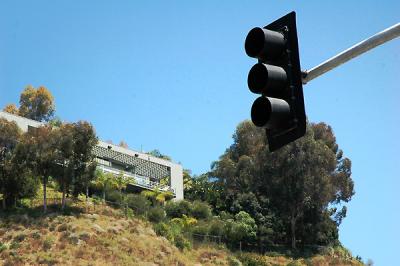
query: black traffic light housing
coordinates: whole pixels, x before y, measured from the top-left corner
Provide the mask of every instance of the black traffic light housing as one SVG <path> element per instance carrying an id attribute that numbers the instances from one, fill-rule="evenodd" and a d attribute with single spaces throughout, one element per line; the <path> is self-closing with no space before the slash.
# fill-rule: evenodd
<path id="1" fill-rule="evenodd" d="M 295 12 L 292 12 L 283 17 L 262 28 L 254 28 L 248 33 L 245 43 L 245 48 L 247 55 L 258 59 L 258 63 L 251 68 L 248 77 L 248 83 L 249 89 L 254 93 L 263 94 L 254 101 L 251 110 L 251 117 L 253 122 L 256 126 L 266 128 L 270 151 L 274 151 L 287 144 L 303 136 L 306 130 L 306 119 L 303 94 L 301 69 L 300 64 L 297 33 Z"/>

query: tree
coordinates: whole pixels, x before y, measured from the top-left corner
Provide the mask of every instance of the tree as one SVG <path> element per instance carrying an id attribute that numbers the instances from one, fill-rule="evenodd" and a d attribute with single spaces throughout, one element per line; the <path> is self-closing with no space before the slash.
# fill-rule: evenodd
<path id="1" fill-rule="evenodd" d="M 241 211 L 235 215 L 235 219 L 227 219 L 225 226 L 225 233 L 228 239 L 232 243 L 237 243 L 241 241 L 252 242 L 256 239 L 257 226 L 254 219 L 247 213 L 243 211 Z"/>
<path id="2" fill-rule="evenodd" d="M 128 179 L 124 177 L 124 173 L 121 170 L 120 172 L 115 178 L 116 187 L 120 193 L 122 193 L 122 189 L 125 189 L 128 184 L 129 184 L 129 180 Z"/>
<path id="3" fill-rule="evenodd" d="M 79 121 L 73 124 L 74 151 L 75 172 L 74 181 L 74 189 L 73 193 L 76 197 L 80 192 L 88 191 L 88 186 L 92 179 L 95 178 L 95 161 L 94 163 L 95 156 L 92 151 L 98 142 L 98 138 L 95 131 L 94 127 L 90 123 L 86 121 Z"/>
<path id="4" fill-rule="evenodd" d="M 66 204 L 65 199 L 67 190 L 72 181 L 74 174 L 76 166 L 75 153 L 74 124 L 66 123 L 62 124 L 60 128 L 54 129 L 56 135 L 57 133 L 58 148 L 57 146 L 58 154 L 57 152 L 58 157 L 54 163 L 56 164 L 58 162 L 62 167 L 61 173 L 59 173 L 58 178 L 62 192 L 62 209 L 64 209 Z"/>
<path id="5" fill-rule="evenodd" d="M 169 191 L 162 191 L 158 188 L 153 189 L 155 190 L 145 190 L 141 192 L 141 194 L 150 200 L 154 206 L 158 204 L 162 205 L 167 201 L 173 198 L 173 193 Z"/>
<path id="6" fill-rule="evenodd" d="M 345 215 L 345 211 L 334 209 L 335 205 L 349 201 L 354 193 L 351 177 L 351 163 L 349 159 L 343 157 L 343 152 L 339 150 L 332 129 L 324 123 L 314 124 L 308 124 L 307 132 L 304 137 L 272 153 L 268 151 L 264 130 L 256 128 L 249 120 L 239 124 L 233 137 L 235 141 L 220 158 L 218 162 L 213 163 L 211 175 L 222 189 L 221 196 L 225 202 L 227 211 L 234 212 L 242 210 L 250 212 L 255 216 L 258 225 L 263 225 L 263 230 L 272 225 L 276 242 L 283 241 L 291 243 L 291 248 L 296 248 L 297 239 L 302 243 L 325 244 L 337 240 L 337 225 Z"/>
<path id="7" fill-rule="evenodd" d="M 41 121 L 49 121 L 53 117 L 55 110 L 54 99 L 52 95 L 48 89 L 43 86 L 41 86 L 37 89 L 31 86 L 27 86 L 21 94 L 19 103 L 20 105 L 19 114 L 23 116 L 34 120 Z"/>
<path id="8" fill-rule="evenodd" d="M 0 118 L 0 191 L 3 196 L 3 208 L 6 209 L 6 201 L 8 192 L 7 185 L 9 179 L 12 174 L 13 164 L 12 166 L 13 151 L 19 140 L 21 134 L 20 130 L 18 126 L 15 122 L 10 122 L 4 118 Z"/>
<path id="9" fill-rule="evenodd" d="M 191 177 L 188 170 L 184 170 L 183 174 L 185 198 L 193 201 L 198 200 L 202 201 L 206 201 L 217 211 L 225 209 L 225 204 L 224 199 L 221 198 L 221 194 L 222 192 L 221 187 L 218 182 L 210 180 L 210 173 L 203 174 L 199 176 L 195 176 Z"/>
<path id="10" fill-rule="evenodd" d="M 170 161 L 171 161 L 171 157 L 167 155 L 161 153 L 158 149 L 155 149 L 149 152 L 146 153 L 155 157 Z"/>
<path id="11" fill-rule="evenodd" d="M 11 114 L 18 115 L 19 115 L 19 111 L 15 104 L 8 104 L 3 108 L 3 112 L 4 111 Z"/>
<path id="12" fill-rule="evenodd" d="M 106 173 L 101 170 L 96 170 L 94 183 L 96 187 L 102 190 L 103 194 L 103 199 L 104 203 L 106 199 L 106 190 L 112 188 L 116 187 L 114 175 L 110 173 Z"/>
<path id="13" fill-rule="evenodd" d="M 55 163 L 59 157 L 59 141 L 57 132 L 49 125 L 44 125 L 31 132 L 28 132 L 22 136 L 17 155 L 19 159 L 25 163 L 26 167 L 30 169 L 33 174 L 41 178 L 43 187 L 43 211 L 47 212 L 47 195 L 46 191 L 48 179 L 54 173 L 56 165 Z"/>

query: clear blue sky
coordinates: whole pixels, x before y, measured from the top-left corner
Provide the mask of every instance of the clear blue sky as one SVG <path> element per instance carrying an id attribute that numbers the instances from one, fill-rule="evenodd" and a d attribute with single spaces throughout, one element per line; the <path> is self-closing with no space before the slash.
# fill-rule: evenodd
<path id="1" fill-rule="evenodd" d="M 249 118 L 249 110 L 256 96 L 251 94 L 247 87 L 247 73 L 255 61 L 247 57 L 244 51 L 244 38 L 252 27 L 264 25 L 295 9 L 297 14 L 302 69 L 310 68 L 361 40 L 400 21 L 400 1 L 302 1 L 234 1 L 28 1 L 0 1 L 0 106 L 17 101 L 22 90 L 27 84 L 47 86 L 55 96 L 58 117 L 70 121 L 84 119 L 93 122 L 101 139 L 124 140 L 134 149 L 146 151 L 157 148 L 197 174 L 208 171 L 211 162 L 217 159 L 232 142 L 231 137 L 238 122 Z M 348 216 L 340 227 L 340 240 L 356 255 L 373 259 L 376 265 L 393 265 L 398 259 L 400 232 L 399 195 L 400 137 L 400 86 L 397 79 L 400 75 L 400 40 L 395 40 L 370 52 L 311 82 L 305 86 L 306 111 L 311 122 L 324 121 L 333 127 L 340 146 L 352 161 L 356 194 L 348 207 Z"/>

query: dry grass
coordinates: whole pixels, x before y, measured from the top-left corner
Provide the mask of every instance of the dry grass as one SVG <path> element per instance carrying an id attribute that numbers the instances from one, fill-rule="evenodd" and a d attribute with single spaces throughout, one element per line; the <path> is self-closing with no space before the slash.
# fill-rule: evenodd
<path id="1" fill-rule="evenodd" d="M 98 207 L 90 209 L 91 213 L 85 213 L 81 210 L 86 210 L 84 203 L 78 203 L 71 215 L 64 215 L 53 213 L 46 215 L 34 215 L 36 218 L 23 214 L 16 215 L 0 216 L 0 265 L 150 265 L 203 265 L 207 266 L 216 265 L 241 265 L 236 263 L 232 264 L 235 256 L 223 247 L 210 245 L 206 246 L 197 246 L 193 249 L 181 251 L 164 238 L 155 234 L 150 223 L 137 218 L 126 219 L 121 211 L 108 207 Z M 332 250 L 331 254 L 296 260 L 283 256 L 264 256 L 250 253 L 236 254 L 240 257 L 246 257 L 257 263 L 251 265 L 317 265 L 321 266 L 330 265 L 363 265 Z"/>
<path id="2" fill-rule="evenodd" d="M 149 223 L 139 219 L 125 219 L 118 210 L 107 207 L 98 208 L 94 214 L 56 215 L 50 215 L 33 218 L 26 215 L 14 215 L 3 218 L 0 222 L 0 246 L 4 245 L 4 250 L 0 251 L 0 265 L 195 265 L 201 263 L 201 265 L 228 265 L 227 260 L 228 255 L 226 251 L 213 248 L 200 248 L 196 250 L 182 252 L 164 238 L 156 236 Z"/>

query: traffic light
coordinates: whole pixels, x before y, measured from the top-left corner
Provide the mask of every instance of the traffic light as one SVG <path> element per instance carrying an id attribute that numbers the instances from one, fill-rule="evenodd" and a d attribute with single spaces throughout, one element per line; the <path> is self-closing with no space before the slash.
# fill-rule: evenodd
<path id="1" fill-rule="evenodd" d="M 258 63 L 253 66 L 250 71 L 248 77 L 248 86 L 251 92 L 262 95 L 254 101 L 251 110 L 251 119 L 256 126 L 266 128 L 266 132 L 270 151 L 276 150 L 292 141 L 304 136 L 306 129 L 306 120 L 302 84 L 302 79 L 298 47 L 295 12 L 292 12 L 283 17 L 262 28 L 258 27 L 254 28 L 248 33 L 245 43 L 245 49 L 248 56 L 258 59 Z"/>

